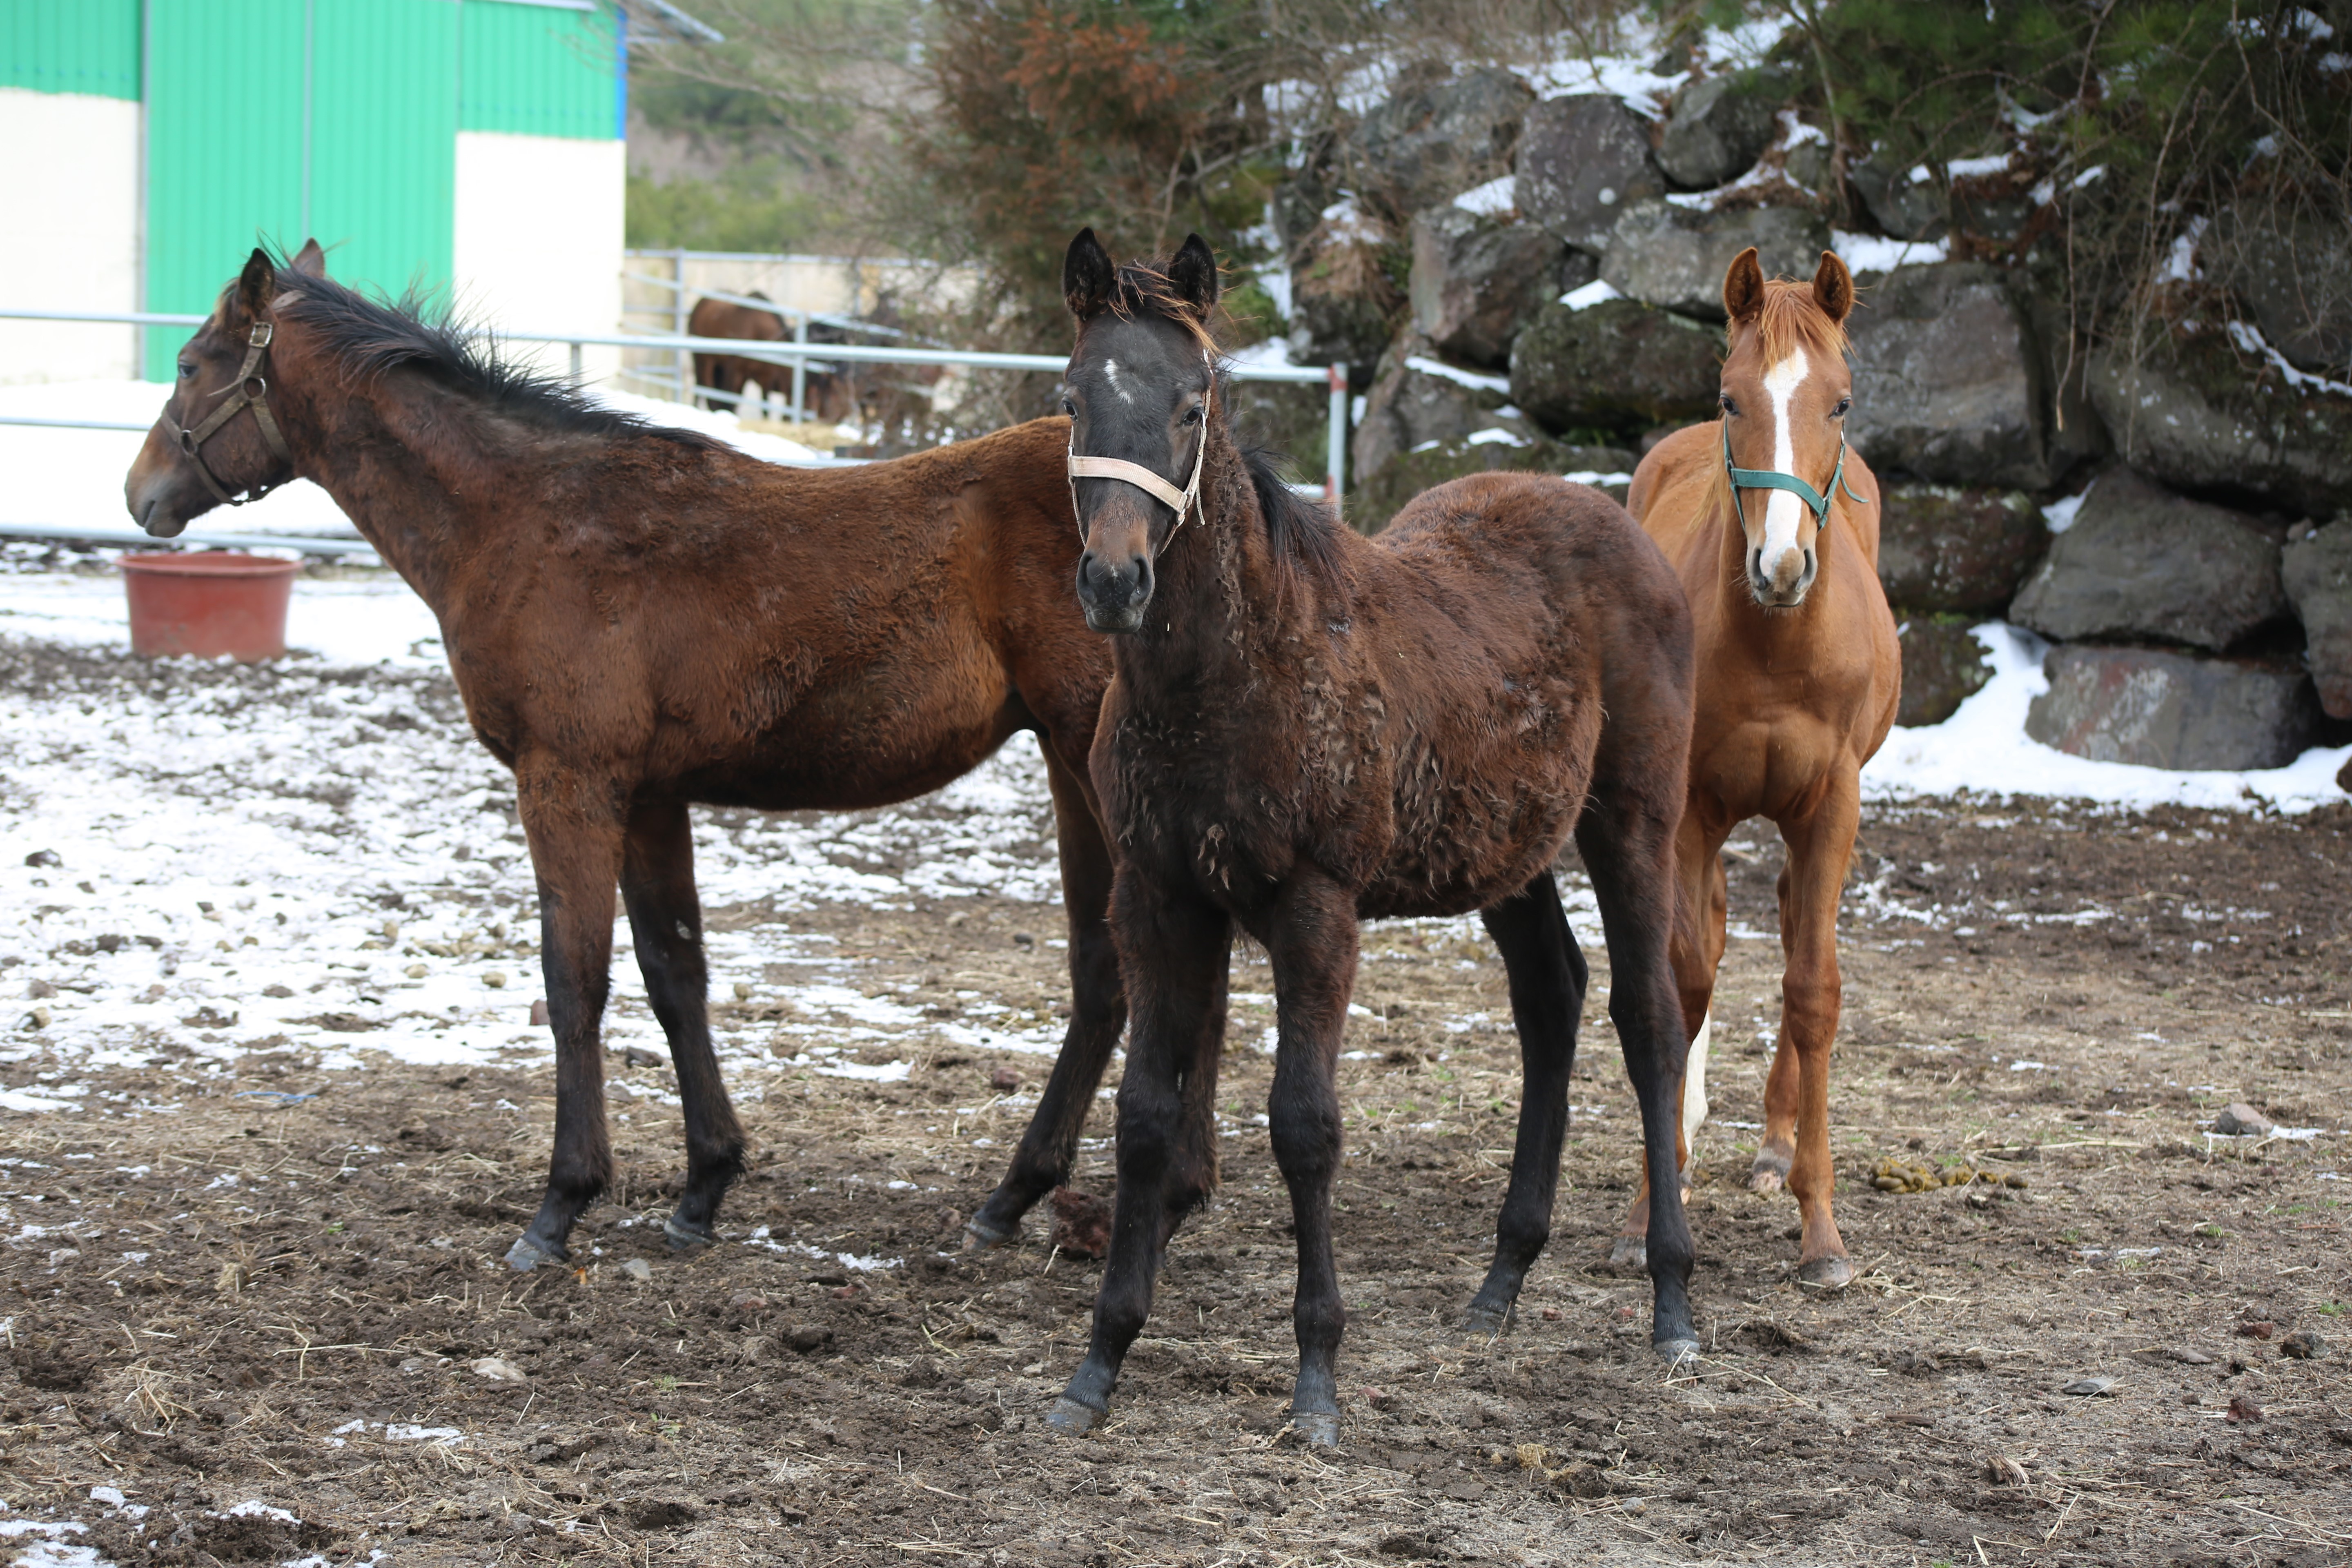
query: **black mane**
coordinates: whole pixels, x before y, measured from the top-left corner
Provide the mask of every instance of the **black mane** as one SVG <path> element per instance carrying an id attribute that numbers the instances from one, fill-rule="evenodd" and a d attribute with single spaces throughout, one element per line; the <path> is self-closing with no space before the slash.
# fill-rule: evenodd
<path id="1" fill-rule="evenodd" d="M 1289 460 L 1285 455 L 1262 447 L 1243 446 L 1239 450 L 1265 520 L 1270 548 L 1276 559 L 1293 563 L 1327 584 L 1338 584 L 1340 550 L 1338 535 L 1342 526 L 1332 509 L 1293 489 L 1283 477 L 1280 467 Z"/>
<path id="2" fill-rule="evenodd" d="M 565 380 L 503 359 L 488 332 L 454 321 L 427 321 L 423 302 L 413 294 L 395 303 L 379 302 L 329 279 L 281 267 L 276 279 L 279 291 L 296 296 L 295 312 L 351 374 L 364 379 L 399 367 L 418 370 L 440 384 L 502 415 L 551 432 L 602 437 L 647 437 L 702 449 L 724 450 L 722 444 L 699 432 L 655 425 L 638 416 L 592 404 Z"/>

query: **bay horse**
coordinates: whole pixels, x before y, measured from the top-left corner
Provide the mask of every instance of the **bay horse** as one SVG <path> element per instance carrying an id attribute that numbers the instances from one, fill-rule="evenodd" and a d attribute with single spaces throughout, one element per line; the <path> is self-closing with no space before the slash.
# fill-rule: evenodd
<path id="1" fill-rule="evenodd" d="M 719 1075 L 708 1029 L 703 924 L 693 874 L 690 803 L 774 809 L 868 807 L 917 796 L 971 770 L 1019 729 L 1037 732 L 1056 815 L 1074 1003 L 1064 1046 L 1008 1173 L 969 1226 L 982 1243 L 1009 1239 L 1028 1206 L 1060 1181 L 1127 1012 L 1106 919 L 1111 865 L 1086 765 L 1111 661 L 1067 599 L 1078 552 L 1061 470 L 1067 424 L 1045 419 L 886 464 L 814 472 L 770 465 L 690 432 L 650 426 L 499 361 L 465 333 L 373 301 L 329 279 L 315 241 L 282 268 L 257 249 L 179 357 L 176 386 L 125 481 L 128 509 L 150 535 L 168 539 L 214 505 L 303 476 L 320 484 L 436 614 L 475 735 L 512 772 L 540 896 L 543 973 L 556 1053 L 556 1129 L 543 1205 L 506 1257 L 519 1269 L 567 1258 L 566 1236 L 612 1175 L 599 1032 L 608 985 L 617 881 L 652 1005 L 668 1040 L 682 1097 L 688 1177 L 666 1234 L 679 1247 L 705 1244 L 746 1142 Z"/>
<path id="2" fill-rule="evenodd" d="M 788 398 L 792 370 L 791 364 L 755 357 L 698 351 L 691 356 L 696 387 L 689 389 L 690 401 L 704 407 L 717 406 L 717 402 L 701 388 L 743 399 L 732 405 L 736 413 L 758 415 L 761 405 L 749 401 L 749 389 L 755 384 L 762 389 L 762 403 L 779 403 L 779 384 Z M 782 342 L 791 338 L 781 315 L 774 310 L 707 297 L 697 300 L 689 315 L 687 329 L 688 335 L 710 338 L 735 338 L 756 342 Z M 765 301 L 768 296 L 754 289 L 745 298 Z"/>
<path id="3" fill-rule="evenodd" d="M 1611 1010 L 1641 1102 L 1652 1187 L 1654 1343 L 1671 1358 L 1696 1351 L 1687 1291 L 1692 1253 L 1676 1183 L 1673 1100 L 1685 1043 L 1668 952 L 1693 685 L 1688 616 L 1674 573 L 1624 511 L 1596 490 L 1530 474 L 1481 474 L 1423 493 L 1373 541 L 1286 489 L 1265 457 L 1236 448 L 1207 332 L 1219 289 L 1215 259 L 1196 235 L 1166 265 L 1116 268 L 1090 228 L 1068 247 L 1064 289 L 1078 331 L 1066 381 L 1074 500 L 1084 531 L 1076 587 L 1089 626 L 1111 635 L 1114 671 L 1090 759 L 1095 786 L 1118 850 L 1111 918 L 1134 1017 L 1117 1109 L 1117 1209 L 1087 1353 L 1046 1418 L 1060 1431 L 1084 1432 L 1104 1415 L 1122 1361 L 1145 1321 L 1169 1237 L 1215 1182 L 1213 1105 L 1235 929 L 1263 943 L 1273 965 L 1278 1030 L 1269 1117 L 1272 1149 L 1290 1194 L 1299 1257 L 1294 1321 L 1300 1359 L 1291 1419 L 1311 1443 L 1337 1443 L 1335 1357 L 1346 1320 L 1332 1258 L 1331 1193 L 1342 1137 L 1333 1072 L 1357 967 L 1360 920 L 1480 912 L 1503 954 L 1523 1059 L 1523 1105 L 1493 1263 L 1471 1306 L 1474 1325 L 1500 1329 L 1549 1231 L 1587 967 L 1564 919 L 1552 867 L 1572 831 L 1592 876 L 1613 968 Z"/>
<path id="4" fill-rule="evenodd" d="M 1853 304 L 1853 283 L 1843 261 L 1825 251 L 1810 284 L 1765 279 L 1752 247 L 1731 262 L 1722 289 L 1729 325 L 1717 419 L 1669 435 L 1637 467 L 1626 505 L 1674 564 L 1691 604 L 1699 672 L 1685 811 L 1675 842 L 1682 900 L 1672 953 L 1690 1047 L 1682 1113 L 1684 1139 L 1694 1136 L 1707 1110 L 1704 1080 L 1716 974 L 1725 948 L 1727 897 L 1720 850 L 1734 825 L 1760 815 L 1779 826 L 1788 851 L 1778 890 L 1784 966 L 1781 1026 L 1766 1085 L 1764 1131 L 1748 1182 L 1759 1193 L 1788 1187 L 1802 1218 L 1798 1279 L 1808 1285 L 1841 1289 L 1854 1274 L 1832 1213 L 1833 1173 L 1828 1134 L 1827 1073 L 1842 1002 L 1835 918 L 1859 825 L 1859 771 L 1883 742 L 1897 712 L 1901 668 L 1895 625 L 1877 574 L 1879 489 L 1866 462 L 1846 446 L 1842 422 L 1853 401 L 1843 323 Z M 1614 1253 L 1627 1262 L 1640 1258 L 1648 1210 L 1638 1194 Z"/>

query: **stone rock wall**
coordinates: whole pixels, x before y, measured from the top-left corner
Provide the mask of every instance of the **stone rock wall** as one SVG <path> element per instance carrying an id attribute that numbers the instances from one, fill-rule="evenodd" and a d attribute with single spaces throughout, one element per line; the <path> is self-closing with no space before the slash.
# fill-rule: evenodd
<path id="1" fill-rule="evenodd" d="M 1848 154 L 1846 201 L 1835 199 L 1828 133 L 1789 103 L 1795 79 L 1764 69 L 1685 80 L 1665 103 L 1586 92 L 1542 98 L 1506 71 L 1486 68 L 1450 80 L 1415 80 L 1331 137 L 1273 194 L 1273 222 L 1293 259 L 1293 357 L 1347 363 L 1362 401 L 1353 437 L 1349 521 L 1373 531 L 1424 488 L 1494 468 L 1597 476 L 1611 491 L 1665 433 L 1714 416 L 1723 349 L 1721 282 L 1731 259 L 1754 245 L 1769 274 L 1810 278 L 1838 213 L 1871 240 L 1857 272 L 1847 439 L 1880 479 L 1879 573 L 1903 631 L 1905 725 L 1940 722 L 1988 679 L 1973 623 L 2003 616 L 2059 640 L 2032 732 L 2076 753 L 2175 766 L 2267 766 L 2312 737 L 2322 712 L 2352 719 L 2352 322 L 2342 279 L 2313 279 L 2343 249 L 2339 235 L 2256 245 L 2219 221 L 2191 236 L 2207 305 L 2167 313 L 2134 344 L 2087 341 L 2044 267 L 1943 256 L 2031 258 L 2041 225 L 2034 176 L 2002 167 L 1951 178 Z"/>

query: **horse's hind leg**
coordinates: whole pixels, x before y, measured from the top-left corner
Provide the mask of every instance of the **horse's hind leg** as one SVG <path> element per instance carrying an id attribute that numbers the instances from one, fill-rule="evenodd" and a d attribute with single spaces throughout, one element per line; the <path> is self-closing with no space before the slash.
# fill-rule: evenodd
<path id="1" fill-rule="evenodd" d="M 725 1091 L 709 1036 L 707 1010 L 707 972 L 688 806 L 678 801 L 638 803 L 630 812 L 621 883 L 635 951 L 653 1009 L 667 1037 L 680 1091 L 688 1149 L 686 1187 L 664 1230 L 674 1247 L 707 1244 L 716 1239 L 711 1222 L 728 1186 L 743 1167 L 744 1136 Z"/>
<path id="2" fill-rule="evenodd" d="M 1677 865 L 1682 887 L 1671 953 L 1685 1030 L 1690 1040 L 1682 1074 L 1676 1139 L 1677 1160 L 1684 1175 L 1683 1200 L 1687 1203 L 1691 1142 L 1706 1112 L 1704 1078 L 1711 1038 L 1711 999 L 1724 948 L 1727 906 L 1727 885 L 1720 849 L 1724 828 L 1707 826 L 1697 811 L 1686 812 L 1677 835 Z M 1646 1268 L 1646 1233 L 1650 1210 L 1648 1180 L 1645 1169 L 1610 1255 L 1612 1265 Z"/>
<path id="3" fill-rule="evenodd" d="M 1694 1248 L 1680 1194 L 1677 1124 L 1687 1037 L 1668 947 L 1675 915 L 1674 841 L 1680 801 L 1673 816 L 1635 781 L 1596 779 L 1592 803 L 1579 824 L 1576 836 L 1601 911 L 1612 967 L 1611 1013 L 1642 1112 L 1649 1210 L 1644 1240 L 1645 1259 L 1654 1288 L 1654 1347 L 1663 1355 L 1677 1359 L 1698 1349 L 1688 1300 Z"/>
<path id="4" fill-rule="evenodd" d="M 1127 1021 L 1127 1006 L 1108 917 L 1113 873 L 1109 848 L 1076 774 L 1060 761 L 1048 739 L 1044 748 L 1055 805 L 1068 930 L 1073 1002 L 1070 1024 L 1035 1111 L 999 1185 L 966 1225 L 968 1246 L 994 1247 L 1015 1237 L 1023 1216 L 1045 1194 L 1066 1179 L 1094 1094 Z"/>
<path id="5" fill-rule="evenodd" d="M 1118 931 L 1131 959 L 1127 979 L 1136 1018 L 1118 1103 L 1116 1206 L 1111 1242 L 1095 1306 L 1089 1352 L 1047 1414 L 1048 1426 L 1069 1435 L 1086 1432 L 1105 1414 L 1125 1355 L 1148 1318 L 1163 1251 L 1169 1179 L 1181 1154 L 1188 1071 L 1223 1046 L 1224 975 L 1230 962 L 1231 921 L 1223 912 L 1196 897 L 1123 879 L 1116 893 Z"/>
<path id="6" fill-rule="evenodd" d="M 509 1266 L 523 1270 L 569 1258 L 565 1241 L 579 1215 L 610 1184 L 612 1162 L 604 1109 L 600 1022 L 608 994 L 615 876 L 622 854 L 622 827 L 610 812 L 604 783 L 522 759 L 517 765 L 518 808 L 537 874 L 542 942 L 541 963 L 556 1049 L 556 1115 L 553 1144 L 543 1205 L 505 1258 Z"/>
<path id="7" fill-rule="evenodd" d="M 1546 871 L 1517 894 L 1482 913 L 1502 956 L 1509 981 L 1513 1016 L 1522 1050 L 1523 1093 L 1511 1173 L 1498 1223 L 1495 1261 L 1468 1310 L 1465 1327 L 1475 1331 L 1497 1332 L 1505 1326 L 1531 1265 L 1548 1239 L 1568 1114 L 1568 1090 L 1588 976 L 1587 964 L 1567 923 L 1553 874 Z"/>

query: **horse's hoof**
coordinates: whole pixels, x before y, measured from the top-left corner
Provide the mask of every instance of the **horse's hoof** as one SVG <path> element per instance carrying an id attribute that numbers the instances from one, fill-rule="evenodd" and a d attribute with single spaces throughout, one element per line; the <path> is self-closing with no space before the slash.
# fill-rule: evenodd
<path id="1" fill-rule="evenodd" d="M 1308 1446 L 1329 1448 L 1338 1448 L 1339 1418 L 1336 1414 L 1318 1412 L 1295 1412 L 1291 1414 L 1290 1426 Z"/>
<path id="2" fill-rule="evenodd" d="M 1001 1228 L 985 1224 L 976 1217 L 964 1225 L 962 1248 L 966 1251 L 982 1251 L 992 1249 L 1015 1240 L 1019 1235 L 1018 1226 Z"/>
<path id="3" fill-rule="evenodd" d="M 1097 1410 L 1065 1395 L 1056 1398 L 1045 1418 L 1048 1426 L 1067 1436 L 1080 1436 L 1092 1429 L 1107 1412 Z"/>
<path id="4" fill-rule="evenodd" d="M 1700 1353 L 1701 1346 L 1697 1339 L 1686 1337 L 1675 1337 L 1654 1341 L 1653 1348 L 1656 1354 L 1670 1365 L 1676 1365 L 1685 1361 L 1695 1358 Z"/>
<path id="5" fill-rule="evenodd" d="M 517 1272 L 528 1272 L 541 1265 L 561 1265 L 568 1262 L 568 1251 L 560 1244 L 553 1244 L 552 1249 L 533 1241 L 531 1237 L 526 1235 L 516 1241 L 505 1256 L 504 1262 Z"/>
<path id="6" fill-rule="evenodd" d="M 1849 1259 L 1843 1256 L 1831 1255 L 1805 1261 L 1800 1265 L 1796 1275 L 1801 1285 L 1825 1289 L 1843 1289 L 1854 1279 L 1854 1271 Z"/>
<path id="7" fill-rule="evenodd" d="M 684 1252 L 706 1247 L 715 1244 L 719 1238 L 715 1230 L 708 1226 L 691 1225 L 674 1215 L 664 1220 L 664 1235 L 673 1251 Z"/>
<path id="8" fill-rule="evenodd" d="M 1474 1301 L 1466 1310 L 1462 1327 L 1465 1333 L 1491 1336 L 1498 1335 L 1509 1328 L 1513 1308 L 1507 1304 L 1498 1307 Z"/>
<path id="9" fill-rule="evenodd" d="M 1646 1270 L 1646 1239 L 1644 1236 L 1621 1236 L 1612 1242 L 1609 1261 L 1613 1266 L 1636 1271 Z"/>
<path id="10" fill-rule="evenodd" d="M 1768 1151 L 1758 1153 L 1748 1179 L 1748 1189 L 1759 1194 L 1769 1194 L 1783 1191 L 1791 1163 L 1790 1158 Z"/>

